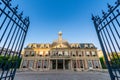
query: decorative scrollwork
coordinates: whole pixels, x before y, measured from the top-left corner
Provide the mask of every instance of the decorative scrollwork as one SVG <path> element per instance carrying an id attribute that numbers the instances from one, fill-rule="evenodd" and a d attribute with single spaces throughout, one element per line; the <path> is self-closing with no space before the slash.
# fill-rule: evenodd
<path id="1" fill-rule="evenodd" d="M 23 19 L 22 18 L 23 14 L 23 10 L 19 15 L 19 18 Z"/>
<path id="2" fill-rule="evenodd" d="M 113 5 L 112 7 L 108 2 L 107 7 L 108 5 L 108 10 L 110 13 L 113 9 Z"/>
<path id="3" fill-rule="evenodd" d="M 9 6 L 11 6 L 11 1 L 13 0 L 2 0 Z"/>
<path id="4" fill-rule="evenodd" d="M 102 10 L 103 18 L 106 18 L 107 14 L 107 13 Z"/>
<path id="5" fill-rule="evenodd" d="M 17 13 L 18 5 L 17 6 L 13 8 L 13 10 L 16 14 Z"/>

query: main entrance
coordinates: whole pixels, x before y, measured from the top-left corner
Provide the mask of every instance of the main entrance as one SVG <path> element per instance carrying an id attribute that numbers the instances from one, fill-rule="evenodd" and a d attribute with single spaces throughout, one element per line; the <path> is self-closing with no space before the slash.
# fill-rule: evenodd
<path id="1" fill-rule="evenodd" d="M 69 64 L 69 61 L 68 60 L 60 59 L 55 59 L 57 60 L 52 60 L 52 69 L 61 70 L 69 69 L 69 66 L 68 68 Z"/>
<path id="2" fill-rule="evenodd" d="M 63 69 L 63 60 L 62 59 L 60 60 L 56 60 L 58 61 L 57 64 L 57 69 Z"/>

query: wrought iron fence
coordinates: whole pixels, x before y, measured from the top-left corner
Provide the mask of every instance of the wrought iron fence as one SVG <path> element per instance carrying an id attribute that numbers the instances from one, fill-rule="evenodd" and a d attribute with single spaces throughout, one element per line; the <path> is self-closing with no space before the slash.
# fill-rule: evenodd
<path id="1" fill-rule="evenodd" d="M 101 17 L 97 16 L 93 16 L 92 14 L 92 19 L 96 30 L 99 41 L 104 55 L 108 70 L 110 74 L 111 80 L 120 80 L 120 0 L 118 0 L 116 1 L 114 6 L 111 6 L 109 3 L 108 6 L 108 11 L 106 12 L 105 13 L 102 9 L 102 11 L 103 16 Z"/>
<path id="2" fill-rule="evenodd" d="M 29 21 L 29 17 L 25 17 L 25 18 L 22 17 L 23 13 L 22 11 L 19 15 L 18 11 L 18 4 L 16 7 L 12 7 L 11 2 L 11 0 L 0 0 L 0 80 L 13 80 L 16 72 L 16 69 L 19 67 L 21 59 L 21 51 L 25 40 L 26 34 L 27 33 L 30 22 Z"/>

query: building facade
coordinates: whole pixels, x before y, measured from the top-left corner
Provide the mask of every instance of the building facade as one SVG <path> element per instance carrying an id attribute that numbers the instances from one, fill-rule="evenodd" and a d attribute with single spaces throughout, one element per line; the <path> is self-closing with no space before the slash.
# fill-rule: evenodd
<path id="1" fill-rule="evenodd" d="M 101 66 L 97 52 L 97 48 L 91 43 L 70 43 L 62 38 L 62 32 L 59 32 L 58 35 L 58 39 L 54 41 L 50 44 L 35 44 L 37 43 L 28 44 L 26 48 L 25 47 L 22 56 L 23 59 L 22 60 L 21 67 L 24 71 L 24 69 L 41 70 L 41 71 L 44 70 L 77 70 L 81 71 L 79 70 L 97 69 L 101 69 Z"/>

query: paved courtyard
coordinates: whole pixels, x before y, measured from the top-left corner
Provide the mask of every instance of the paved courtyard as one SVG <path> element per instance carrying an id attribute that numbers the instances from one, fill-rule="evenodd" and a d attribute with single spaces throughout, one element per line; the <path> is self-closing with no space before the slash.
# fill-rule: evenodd
<path id="1" fill-rule="evenodd" d="M 54 71 L 49 71 L 51 72 L 18 72 L 16 75 L 15 80 L 110 80 L 109 75 L 107 72 L 103 72 L 105 73 L 101 72 L 80 72 L 66 71 L 56 71 L 58 72 Z"/>

